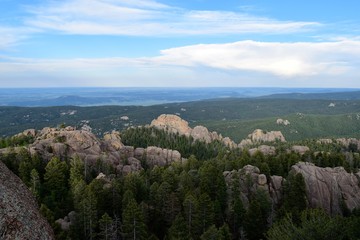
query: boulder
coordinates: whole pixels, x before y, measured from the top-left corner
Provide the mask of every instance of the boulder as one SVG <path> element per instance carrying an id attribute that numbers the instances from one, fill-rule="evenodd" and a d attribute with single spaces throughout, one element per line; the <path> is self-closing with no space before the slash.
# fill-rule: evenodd
<path id="1" fill-rule="evenodd" d="M 306 146 L 295 145 L 291 147 L 291 151 L 296 152 L 294 153 L 299 153 L 301 155 L 305 154 L 306 152 L 310 151 L 310 148 Z"/>

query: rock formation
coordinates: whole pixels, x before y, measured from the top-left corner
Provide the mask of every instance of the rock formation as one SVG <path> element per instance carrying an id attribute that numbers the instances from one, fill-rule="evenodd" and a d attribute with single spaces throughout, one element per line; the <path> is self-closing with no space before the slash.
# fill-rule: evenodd
<path id="1" fill-rule="evenodd" d="M 299 153 L 301 155 L 305 154 L 306 152 L 310 151 L 310 148 L 306 146 L 295 145 L 291 147 L 291 151 L 296 152 L 294 153 Z"/>
<path id="2" fill-rule="evenodd" d="M 253 133 L 249 134 L 247 139 L 242 140 L 238 146 L 239 148 L 243 149 L 246 147 L 248 147 L 255 144 L 267 142 L 274 142 L 279 141 L 284 142 L 286 141 L 281 131 L 273 131 L 267 132 L 263 130 L 259 129 L 255 129 Z"/>
<path id="3" fill-rule="evenodd" d="M 207 143 L 218 140 L 222 142 L 227 146 L 234 149 L 237 145 L 228 137 L 224 138 L 216 132 L 209 132 L 207 128 L 203 126 L 195 126 L 192 130 L 189 126 L 188 122 L 175 115 L 167 114 L 162 114 L 156 119 L 151 122 L 150 126 L 155 128 L 164 130 L 171 133 L 179 133 L 180 135 L 191 136 L 194 140 L 198 140 L 203 141 Z"/>
<path id="4" fill-rule="evenodd" d="M 278 141 L 285 142 L 285 139 L 281 132 L 282 131 L 273 131 L 267 132 L 263 130 L 259 129 L 255 129 L 254 132 L 248 135 L 248 139 L 249 139 L 253 142 L 273 142 Z"/>
<path id="5" fill-rule="evenodd" d="M 324 168 L 318 167 L 311 163 L 300 162 L 292 166 L 290 174 L 301 174 L 304 178 L 306 189 L 306 195 L 309 207 L 314 208 L 321 208 L 333 215 L 342 215 L 344 207 L 351 211 L 360 207 L 360 172 L 355 174 L 346 172 L 343 167 L 329 168 Z M 234 179 L 239 180 L 241 199 L 246 208 L 249 203 L 249 196 L 254 193 L 259 189 L 263 190 L 269 198 L 275 207 L 280 203 L 283 196 L 283 189 L 285 181 L 281 176 L 271 176 L 268 178 L 263 174 L 261 174 L 258 168 L 250 165 L 248 165 L 239 170 L 227 171 L 223 173 L 230 192 L 230 185 Z"/>
<path id="6" fill-rule="evenodd" d="M 249 149 L 249 153 L 251 157 L 252 156 L 257 152 L 260 152 L 265 155 L 274 155 L 276 154 L 276 150 L 275 147 L 272 146 L 262 145 L 256 148 Z"/>
<path id="7" fill-rule="evenodd" d="M 105 134 L 103 140 L 98 139 L 94 134 L 88 131 L 81 130 L 77 130 L 71 127 L 61 128 L 49 128 L 47 127 L 36 133 L 35 131 L 23 131 L 35 133 L 35 142 L 27 147 L 32 154 L 40 154 L 45 160 L 49 161 L 52 157 L 56 156 L 61 159 L 67 157 L 72 158 L 76 156 L 85 161 L 88 165 L 93 165 L 99 160 L 109 163 L 120 172 L 125 174 L 142 170 L 142 162 L 150 167 L 154 167 L 155 165 L 164 166 L 172 163 L 182 161 L 181 155 L 177 150 L 164 149 L 156 147 L 140 148 L 135 149 L 131 146 L 125 146 L 121 141 L 120 133 L 115 131 Z M 0 153 L 6 153 L 6 149 L 1 149 Z M 15 151 L 19 151 L 21 148 L 15 148 Z"/>
<path id="8" fill-rule="evenodd" d="M 360 207 L 360 173 L 354 174 L 346 172 L 343 167 L 329 168 L 324 168 L 318 167 L 311 163 L 300 162 L 293 166 L 291 172 L 296 174 L 299 173 L 303 175 L 305 181 L 307 194 L 308 205 L 313 208 L 319 207 L 332 214 L 342 214 L 342 206 L 344 206 L 350 210 Z"/>
<path id="9" fill-rule="evenodd" d="M 159 129 L 161 129 L 171 133 L 178 133 L 181 135 L 191 136 L 190 135 L 192 129 L 189 127 L 188 122 L 175 115 L 167 114 L 163 114 L 158 117 L 158 118 L 153 120 L 150 125 L 150 126 L 155 127 Z"/>
<path id="10" fill-rule="evenodd" d="M 285 126 L 290 125 L 290 122 L 289 121 L 285 119 L 285 120 L 280 118 L 276 120 L 276 123 L 279 125 L 284 125 Z"/>
<path id="11" fill-rule="evenodd" d="M 54 235 L 50 226 L 44 218 L 39 213 L 36 201 L 31 193 L 18 177 L 16 176 L 0 161 L 0 239 L 6 240 L 19 239 L 36 239 L 45 240 L 54 239 Z"/>
<path id="12" fill-rule="evenodd" d="M 246 165 L 241 169 L 237 171 L 236 170 L 230 171 L 226 171 L 223 173 L 226 182 L 229 187 L 234 178 L 239 181 L 240 191 L 241 196 L 240 197 L 245 207 L 247 208 L 249 204 L 249 199 L 252 194 L 256 193 L 257 190 L 263 190 L 272 202 L 274 206 L 278 204 L 282 197 L 282 182 L 285 180 L 279 176 L 272 176 L 268 180 L 265 175 L 260 173 L 260 171 L 256 166 Z"/>

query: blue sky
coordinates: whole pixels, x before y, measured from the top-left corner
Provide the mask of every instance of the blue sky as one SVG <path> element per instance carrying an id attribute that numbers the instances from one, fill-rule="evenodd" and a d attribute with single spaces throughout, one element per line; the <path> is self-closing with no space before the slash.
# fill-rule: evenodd
<path id="1" fill-rule="evenodd" d="M 206 0 L 158 0 L 17 0 L 0 0 L 0 87 L 161 87 L 309 87 L 329 87 L 360 88 L 360 17 L 358 13 L 360 2 L 353 0 L 346 1 L 274 0 L 226 0 L 222 1 Z"/>

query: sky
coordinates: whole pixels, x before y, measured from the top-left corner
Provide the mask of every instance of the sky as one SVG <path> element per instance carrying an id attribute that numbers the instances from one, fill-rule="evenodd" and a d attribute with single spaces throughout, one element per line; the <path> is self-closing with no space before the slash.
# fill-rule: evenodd
<path id="1" fill-rule="evenodd" d="M 0 88 L 21 87 L 221 87 L 279 87 L 360 88 L 360 0 L 225 0 L 221 1 L 211 0 L 16 0 L 0 0 Z"/>

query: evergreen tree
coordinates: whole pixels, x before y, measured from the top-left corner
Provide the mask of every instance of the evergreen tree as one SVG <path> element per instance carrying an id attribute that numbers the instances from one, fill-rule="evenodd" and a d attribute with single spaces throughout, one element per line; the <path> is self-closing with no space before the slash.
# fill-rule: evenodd
<path id="1" fill-rule="evenodd" d="M 220 234 L 218 230 L 215 226 L 216 225 L 212 225 L 201 235 L 200 239 L 203 240 L 221 240 L 221 238 Z"/>
<path id="2" fill-rule="evenodd" d="M 106 213 L 104 213 L 100 219 L 99 221 L 100 229 L 100 233 L 98 234 L 100 238 L 100 239 L 107 240 L 116 239 L 116 231 L 115 233 L 114 228 L 113 219 Z"/>
<path id="3" fill-rule="evenodd" d="M 176 217 L 174 221 L 168 231 L 168 239 L 171 240 L 176 240 L 191 239 L 189 233 L 188 225 L 187 224 L 184 218 L 180 212 Z"/>
<path id="4" fill-rule="evenodd" d="M 199 220 L 198 203 L 197 199 L 191 194 L 188 194 L 185 199 L 183 203 L 184 212 L 188 230 L 189 232 L 189 236 L 191 236 L 195 239 L 201 229 Z"/>
<path id="5" fill-rule="evenodd" d="M 265 193 L 266 192 L 261 191 L 257 191 L 255 195 L 251 200 L 247 211 L 244 218 L 244 229 L 246 233 L 246 237 L 250 240 L 260 239 L 263 238 L 266 231 L 268 227 L 268 223 L 267 220 L 271 210 L 271 205 L 268 198 Z"/>
<path id="6" fill-rule="evenodd" d="M 131 199 L 125 207 L 122 215 L 123 223 L 123 229 L 124 239 L 129 239 L 136 240 L 147 239 L 146 226 L 144 221 L 144 217 L 142 212 L 135 200 L 136 199 Z"/>
<path id="7" fill-rule="evenodd" d="M 31 179 L 30 184 L 30 190 L 37 199 L 39 200 L 40 196 L 40 189 L 41 187 L 40 182 L 40 178 L 38 173 L 36 169 L 32 169 L 30 175 Z"/>
<path id="8" fill-rule="evenodd" d="M 67 206 L 66 201 L 68 196 L 67 192 L 68 180 L 68 172 L 66 163 L 61 161 L 58 158 L 54 157 L 49 161 L 45 169 L 44 184 L 47 195 L 45 199 L 45 202 L 47 206 L 54 211 L 55 217 L 58 218 L 62 217 L 69 212 L 67 212 Z"/>
<path id="9" fill-rule="evenodd" d="M 299 223 L 300 221 L 301 212 L 306 209 L 307 205 L 306 194 L 306 189 L 305 182 L 303 176 L 299 173 L 295 175 L 291 174 L 290 174 L 287 179 L 285 183 L 284 192 L 284 201 L 283 206 L 281 210 L 281 214 L 284 215 L 284 213 L 291 213 L 293 218 L 294 223 Z"/>
<path id="10" fill-rule="evenodd" d="M 90 239 L 91 240 L 95 238 L 96 234 L 95 229 L 98 223 L 97 212 L 97 199 L 96 194 L 98 193 L 93 192 L 89 186 L 87 186 L 81 200 L 79 213 L 81 225 L 82 225 L 83 235 L 86 239 Z"/>

